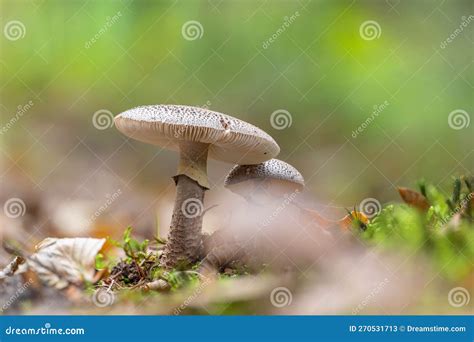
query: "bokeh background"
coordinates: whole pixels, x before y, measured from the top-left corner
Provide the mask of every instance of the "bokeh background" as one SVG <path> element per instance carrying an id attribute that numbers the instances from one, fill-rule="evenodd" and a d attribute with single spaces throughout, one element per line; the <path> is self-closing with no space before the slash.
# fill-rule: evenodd
<path id="1" fill-rule="evenodd" d="M 205 107 L 231 115 L 260 127 L 274 137 L 281 147 L 280 157 L 300 170 L 307 182 L 307 196 L 317 208 L 329 208 L 336 217 L 369 196 L 385 204 L 398 198 L 396 185 L 413 186 L 420 177 L 444 189 L 450 188 L 453 176 L 472 173 L 474 164 L 472 124 L 474 75 L 473 70 L 474 14 L 472 1 L 402 1 L 398 0 L 362 1 L 131 1 L 77 1 L 1 0 L 0 19 L 2 34 L 0 38 L 0 182 L 2 203 L 10 197 L 21 197 L 26 203 L 31 220 L 19 227 L 10 224 L 1 232 L 30 246 L 47 236 L 103 236 L 121 234 L 127 225 L 132 225 L 144 236 L 165 235 L 174 193 L 172 178 L 176 169 L 177 157 L 175 153 L 130 140 L 119 134 L 112 124 L 112 116 L 135 106 L 149 104 L 184 104 Z M 210 161 L 209 171 L 212 187 L 207 200 L 210 205 L 231 194 L 223 188 L 223 179 L 232 165 Z M 210 214 L 205 230 L 218 229 Z M 374 106 L 384 107 L 374 116 Z M 361 131 L 355 132 L 370 119 Z"/>

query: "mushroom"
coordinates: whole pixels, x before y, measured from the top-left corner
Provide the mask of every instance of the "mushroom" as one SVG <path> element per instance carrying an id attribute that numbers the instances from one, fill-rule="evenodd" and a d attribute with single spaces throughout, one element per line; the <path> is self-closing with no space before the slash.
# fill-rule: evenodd
<path id="1" fill-rule="evenodd" d="M 202 237 L 201 232 L 202 224 L 204 192 L 210 188 L 207 176 L 207 157 L 230 163 L 255 164 L 263 162 L 277 155 L 281 150 L 272 137 L 260 129 L 244 121 L 213 111 L 196 107 L 176 105 L 152 105 L 142 106 L 128 110 L 118 115 L 115 119 L 116 128 L 127 136 L 140 141 L 179 151 L 180 157 L 177 173 L 173 178 L 176 185 L 176 196 L 170 230 L 168 238 L 160 264 L 167 269 L 179 266 L 188 266 L 199 260 L 202 249 Z"/>
<path id="2" fill-rule="evenodd" d="M 235 193 L 239 194 L 250 202 L 255 203 L 259 202 L 258 197 L 264 196 L 273 199 L 281 199 L 285 194 L 302 191 L 305 185 L 303 176 L 298 170 L 286 162 L 276 159 L 272 159 L 256 165 L 236 165 L 229 173 L 225 180 L 225 187 Z"/>
<path id="3" fill-rule="evenodd" d="M 258 205 L 267 205 L 274 201 L 281 201 L 284 196 L 290 193 L 299 193 L 304 189 L 305 185 L 304 179 L 300 172 L 291 165 L 283 161 L 276 159 L 272 159 L 257 165 L 236 165 L 229 173 L 225 181 L 225 187 L 233 192 L 242 196 L 250 203 Z M 302 207 L 299 203 L 292 201 L 291 203 L 300 211 L 301 215 L 300 219 L 304 224 L 310 222 L 319 226 L 326 227 L 332 226 L 333 222 L 323 217 L 315 211 Z"/>
<path id="4" fill-rule="evenodd" d="M 229 173 L 225 181 L 225 187 L 243 197 L 249 202 L 253 204 L 259 204 L 262 199 L 267 203 L 273 200 L 280 200 L 289 193 L 299 192 L 303 190 L 305 185 L 303 177 L 297 169 L 287 163 L 277 159 L 272 159 L 257 165 L 236 165 Z M 291 203 L 301 211 L 301 219 L 304 224 L 309 223 L 325 228 L 337 226 L 348 229 L 356 222 L 363 230 L 370 220 L 363 213 L 355 210 L 348 212 L 348 215 L 339 220 L 331 220 L 324 217 L 315 210 L 303 207 L 302 205 L 295 201 Z"/>
<path id="5" fill-rule="evenodd" d="M 239 218 L 239 223 L 230 225 L 215 232 L 206 240 L 206 255 L 199 268 L 199 272 L 206 275 L 212 275 L 218 270 L 236 261 L 246 264 L 251 263 L 257 264 L 267 259 L 263 256 L 273 247 L 264 245 L 264 237 L 255 226 L 258 220 L 260 225 L 279 206 L 284 206 L 293 202 L 298 194 L 304 189 L 304 179 L 298 170 L 286 162 L 276 159 L 272 159 L 256 165 L 237 165 L 230 171 L 225 180 L 224 184 L 226 188 L 242 197 L 246 200 L 248 208 L 244 209 L 250 213 Z M 299 210 L 297 204 L 295 209 Z"/>

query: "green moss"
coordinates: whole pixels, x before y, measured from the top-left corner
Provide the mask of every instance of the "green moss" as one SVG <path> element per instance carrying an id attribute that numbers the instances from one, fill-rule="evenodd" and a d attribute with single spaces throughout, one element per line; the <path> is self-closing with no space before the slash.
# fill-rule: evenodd
<path id="1" fill-rule="evenodd" d="M 436 269 L 445 277 L 450 280 L 456 281 L 464 279 L 473 271 L 472 260 L 474 260 L 474 224 L 472 218 L 472 209 L 470 203 L 472 194 L 468 177 L 454 179 L 452 195 L 449 199 L 436 187 L 423 181 L 419 183 L 421 193 L 426 197 L 430 204 L 428 211 L 423 212 L 406 204 L 392 204 L 382 209 L 378 216 L 369 223 L 365 231 L 358 231 L 363 238 L 375 245 L 403 253 L 403 251 L 427 255 Z M 464 187 L 462 179 L 466 180 Z"/>

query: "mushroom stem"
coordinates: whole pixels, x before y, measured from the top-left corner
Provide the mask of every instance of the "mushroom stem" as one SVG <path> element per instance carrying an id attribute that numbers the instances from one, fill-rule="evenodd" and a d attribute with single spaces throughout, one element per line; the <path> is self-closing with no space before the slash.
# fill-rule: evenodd
<path id="1" fill-rule="evenodd" d="M 180 161 L 177 175 L 173 177 L 176 184 L 176 196 L 172 219 L 167 243 L 161 260 L 161 264 L 164 268 L 169 269 L 179 267 L 186 267 L 199 260 L 202 252 L 202 237 L 201 233 L 204 210 L 203 202 L 205 192 L 208 188 L 207 175 L 207 160 L 208 144 L 196 143 L 180 144 Z"/>
<path id="2" fill-rule="evenodd" d="M 209 185 L 207 177 L 207 163 L 209 144 L 194 142 L 183 142 L 179 144 L 180 150 L 180 159 L 178 167 L 178 171 L 177 175 L 185 175 L 194 180 L 200 185 L 206 189 L 209 189 Z"/>

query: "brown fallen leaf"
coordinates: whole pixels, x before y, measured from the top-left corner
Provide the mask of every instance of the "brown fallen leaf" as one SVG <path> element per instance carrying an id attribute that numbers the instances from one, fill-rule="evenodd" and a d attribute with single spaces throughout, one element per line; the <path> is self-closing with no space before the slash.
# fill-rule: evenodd
<path id="1" fill-rule="evenodd" d="M 117 233 L 120 231 L 115 225 L 104 223 L 98 220 L 91 225 L 91 229 L 89 235 L 95 238 L 107 238 L 105 243 L 101 251 L 108 254 L 113 251 L 117 247 L 113 243 L 111 239 L 107 239 L 109 237 L 113 239 L 117 240 L 121 238 L 121 234 Z"/>
<path id="2" fill-rule="evenodd" d="M 93 282 L 95 273 L 95 258 L 105 243 L 105 239 L 83 238 L 65 238 L 61 239 L 51 238 L 47 238 L 40 243 L 36 248 L 36 252 L 27 259 L 27 263 L 30 269 L 34 271 L 45 284 L 60 289 L 64 289 L 70 285 L 81 286 L 86 282 Z"/>
<path id="3" fill-rule="evenodd" d="M 426 211 L 428 210 L 430 206 L 426 198 L 420 193 L 411 189 L 403 187 L 398 187 L 398 191 L 404 202 L 422 211 Z"/>

